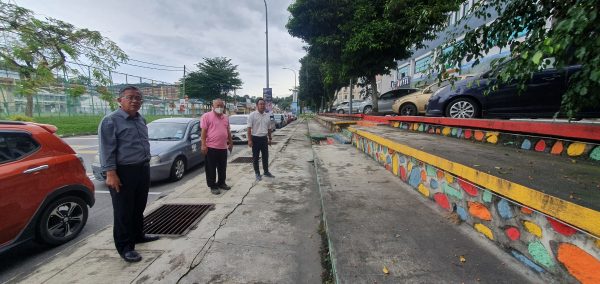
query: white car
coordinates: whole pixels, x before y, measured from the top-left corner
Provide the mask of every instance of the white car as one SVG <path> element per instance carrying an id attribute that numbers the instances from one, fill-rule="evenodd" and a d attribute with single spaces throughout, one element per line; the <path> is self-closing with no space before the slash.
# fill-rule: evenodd
<path id="1" fill-rule="evenodd" d="M 247 125 L 248 115 L 230 115 L 229 118 L 230 128 L 233 142 L 246 142 L 248 141 L 247 132 Z"/>

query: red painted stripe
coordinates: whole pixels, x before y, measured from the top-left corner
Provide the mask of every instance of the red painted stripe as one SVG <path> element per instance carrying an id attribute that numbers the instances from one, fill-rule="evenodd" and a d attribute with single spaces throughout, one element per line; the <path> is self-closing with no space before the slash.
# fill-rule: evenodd
<path id="1" fill-rule="evenodd" d="M 377 116 L 364 116 L 363 119 L 368 121 L 385 122 L 399 121 L 400 122 L 415 122 L 467 128 L 492 130 L 503 132 L 520 133 L 529 135 L 559 137 L 573 139 L 600 142 L 600 125 L 594 124 L 566 123 L 539 122 L 519 121 L 513 121 L 486 119 L 459 119 L 440 117 L 397 116 L 393 117 Z"/>

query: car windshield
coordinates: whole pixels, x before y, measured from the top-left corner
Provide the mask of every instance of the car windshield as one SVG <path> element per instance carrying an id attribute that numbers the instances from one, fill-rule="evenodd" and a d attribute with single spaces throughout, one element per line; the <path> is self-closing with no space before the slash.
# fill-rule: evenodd
<path id="1" fill-rule="evenodd" d="M 233 116 L 229 117 L 229 123 L 232 125 L 246 125 L 247 123 L 247 117 L 243 116 Z"/>
<path id="2" fill-rule="evenodd" d="M 149 124 L 148 125 L 148 134 L 150 140 L 179 140 L 183 139 L 187 127 L 187 123 L 165 122 L 154 122 Z"/>

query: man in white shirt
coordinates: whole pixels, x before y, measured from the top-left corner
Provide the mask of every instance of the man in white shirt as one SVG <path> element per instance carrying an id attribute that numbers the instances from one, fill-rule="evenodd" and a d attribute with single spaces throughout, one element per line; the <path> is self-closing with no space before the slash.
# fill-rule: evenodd
<path id="1" fill-rule="evenodd" d="M 271 127 L 270 114 L 265 112 L 265 102 L 262 98 L 257 100 L 257 110 L 251 113 L 248 118 L 248 131 L 247 135 L 248 139 L 248 145 L 252 148 L 253 160 L 253 165 L 256 177 L 256 180 L 261 180 L 262 176 L 260 174 L 258 159 L 261 152 L 262 156 L 262 163 L 265 177 L 275 178 L 268 170 L 268 148 L 271 144 Z"/>

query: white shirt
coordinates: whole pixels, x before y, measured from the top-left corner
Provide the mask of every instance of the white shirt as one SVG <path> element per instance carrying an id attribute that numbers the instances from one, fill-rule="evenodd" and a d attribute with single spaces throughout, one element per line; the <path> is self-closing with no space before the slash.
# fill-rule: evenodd
<path id="1" fill-rule="evenodd" d="M 270 118 L 270 114 L 266 112 L 261 113 L 257 111 L 254 111 L 249 115 L 247 125 L 251 130 L 251 136 L 259 136 L 263 137 L 267 136 L 271 123 Z"/>

